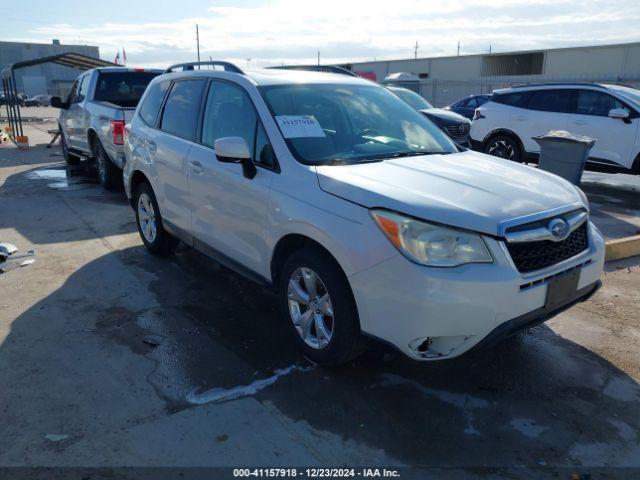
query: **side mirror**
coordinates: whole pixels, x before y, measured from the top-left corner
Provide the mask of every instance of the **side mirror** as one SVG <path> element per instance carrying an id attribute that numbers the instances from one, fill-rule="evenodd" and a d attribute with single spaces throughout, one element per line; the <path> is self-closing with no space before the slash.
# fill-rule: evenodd
<path id="1" fill-rule="evenodd" d="M 64 108 L 64 105 L 61 99 L 61 97 L 57 96 L 52 96 L 50 100 L 50 103 L 51 107 L 62 109 Z"/>
<path id="2" fill-rule="evenodd" d="M 224 137 L 215 140 L 214 145 L 217 159 L 222 162 L 229 163 L 238 163 L 242 165 L 244 177 L 251 179 L 254 178 L 258 171 L 252 161 L 248 145 L 244 139 L 240 137 Z"/>
<path id="3" fill-rule="evenodd" d="M 629 113 L 626 109 L 622 108 L 617 108 L 610 110 L 608 114 L 609 117 L 617 119 L 626 120 L 629 118 Z"/>

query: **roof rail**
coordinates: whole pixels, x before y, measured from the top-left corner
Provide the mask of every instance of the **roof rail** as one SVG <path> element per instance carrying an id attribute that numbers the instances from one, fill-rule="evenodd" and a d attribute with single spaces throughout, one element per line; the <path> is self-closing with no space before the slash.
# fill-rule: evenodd
<path id="1" fill-rule="evenodd" d="M 192 62 L 184 63 L 173 65 L 167 68 L 163 73 L 169 73 L 180 70 L 183 71 L 189 71 L 194 70 L 196 66 L 214 66 L 212 67 L 218 66 L 223 67 L 225 71 L 242 74 L 245 74 L 242 70 L 235 65 L 229 62 L 221 61 L 202 61 L 200 62 Z"/>
<path id="2" fill-rule="evenodd" d="M 342 67 L 330 65 L 290 65 L 288 66 L 272 66 L 266 68 L 273 69 L 295 70 L 310 71 L 340 74 L 356 77 L 358 77 L 358 75 L 349 70 Z"/>
<path id="3" fill-rule="evenodd" d="M 529 87 L 550 86 L 569 86 L 576 85 L 587 86 L 591 86 L 603 88 L 602 84 L 594 82 L 582 82 L 578 81 L 574 82 L 568 81 L 562 82 L 540 82 L 532 83 L 516 84 L 505 88 L 525 88 Z"/>

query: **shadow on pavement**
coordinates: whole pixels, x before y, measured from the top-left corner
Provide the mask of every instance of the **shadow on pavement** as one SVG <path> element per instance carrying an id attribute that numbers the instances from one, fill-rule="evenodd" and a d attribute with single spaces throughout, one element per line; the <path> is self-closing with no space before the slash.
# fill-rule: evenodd
<path id="1" fill-rule="evenodd" d="M 292 346 L 288 327 L 278 315 L 274 293 L 246 280 L 189 250 L 165 260 L 150 256 L 142 247 L 133 247 L 95 259 L 72 274 L 60 288 L 18 316 L 0 349 L 1 421 L 5 426 L 0 451 L 29 429 L 31 411 L 54 411 L 51 421 L 95 422 L 96 411 L 104 419 L 133 413 L 132 399 L 152 404 L 160 397 L 165 405 L 164 415 L 195 407 L 188 400 L 190 393 L 244 386 L 273 375 L 275 369 L 302 366 L 253 394 L 265 406 L 279 412 L 294 429 L 312 429 L 318 436 L 317 450 L 323 451 L 323 437 L 332 436 L 379 451 L 408 465 L 477 467 L 640 466 L 640 388 L 634 380 L 601 357 L 541 326 L 498 347 L 444 363 L 421 365 L 379 348 L 346 366 L 331 371 L 310 366 Z M 149 375 L 133 375 L 140 364 Z M 154 387 L 157 396 L 149 394 L 146 381 Z M 125 351 L 134 361 L 124 365 Z"/>

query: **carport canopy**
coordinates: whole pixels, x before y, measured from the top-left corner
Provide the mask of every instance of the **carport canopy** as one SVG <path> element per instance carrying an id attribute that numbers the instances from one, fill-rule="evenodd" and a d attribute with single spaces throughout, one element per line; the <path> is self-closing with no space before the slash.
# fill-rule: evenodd
<path id="1" fill-rule="evenodd" d="M 14 140 L 16 135 L 23 136 L 22 120 L 18 98 L 17 86 L 15 80 L 15 70 L 46 63 L 52 63 L 81 70 L 88 70 L 94 68 L 101 67 L 120 66 L 111 62 L 73 52 L 68 52 L 51 56 L 37 58 L 14 63 L 3 69 L 2 74 L 2 85 L 4 93 L 8 119 L 11 129 L 11 135 Z"/>

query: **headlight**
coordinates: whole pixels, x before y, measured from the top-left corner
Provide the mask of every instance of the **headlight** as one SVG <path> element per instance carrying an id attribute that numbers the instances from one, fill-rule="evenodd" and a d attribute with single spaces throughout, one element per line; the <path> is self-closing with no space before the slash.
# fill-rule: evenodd
<path id="1" fill-rule="evenodd" d="M 480 235 L 452 228 L 420 221 L 398 214 L 383 210 L 371 210 L 371 214 L 378 225 L 392 243 L 401 253 L 414 262 L 424 265 L 436 267 L 452 267 L 470 263 L 491 263 L 493 259 L 485 243 Z"/>

